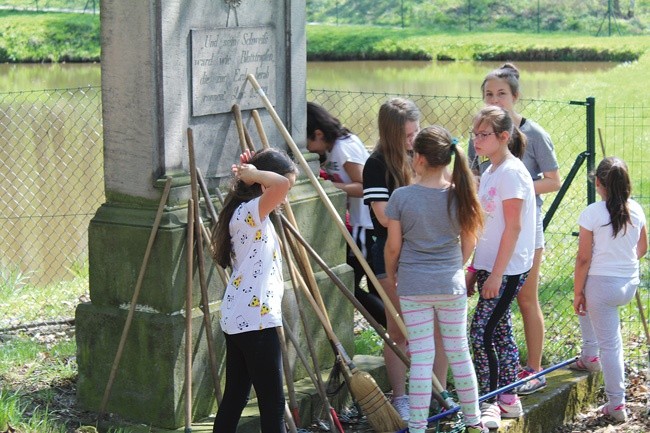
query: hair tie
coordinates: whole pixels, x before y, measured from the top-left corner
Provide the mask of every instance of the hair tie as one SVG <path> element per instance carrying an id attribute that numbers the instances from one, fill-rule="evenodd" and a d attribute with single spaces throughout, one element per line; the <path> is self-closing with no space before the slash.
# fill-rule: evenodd
<path id="1" fill-rule="evenodd" d="M 455 138 L 452 138 L 450 147 L 450 151 L 455 151 L 455 149 L 458 143 L 458 139 L 454 137 Z"/>

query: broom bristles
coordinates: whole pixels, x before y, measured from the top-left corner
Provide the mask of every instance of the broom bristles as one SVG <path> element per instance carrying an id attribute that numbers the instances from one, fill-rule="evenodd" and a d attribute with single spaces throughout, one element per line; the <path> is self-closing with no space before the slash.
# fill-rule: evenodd
<path id="1" fill-rule="evenodd" d="M 395 409 L 381 390 L 374 379 L 370 374 L 354 369 L 349 382 L 351 393 L 365 414 L 370 425 L 376 432 L 394 432 L 402 429 L 406 427 L 406 423 L 401 418 Z"/>

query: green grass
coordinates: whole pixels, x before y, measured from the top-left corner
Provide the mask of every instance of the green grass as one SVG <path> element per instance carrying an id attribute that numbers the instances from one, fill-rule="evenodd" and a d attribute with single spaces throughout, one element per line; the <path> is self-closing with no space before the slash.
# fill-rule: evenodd
<path id="1" fill-rule="evenodd" d="M 22 433 L 38 432 L 63 433 L 67 431 L 66 421 L 49 409 L 58 397 L 55 389 L 76 380 L 77 368 L 75 359 L 76 345 L 73 336 L 60 333 L 39 335 L 5 333 L 0 336 L 0 431 L 6 431 L 9 425 Z M 0 268 L 0 328 L 6 328 L 20 324 L 74 317 L 74 311 L 81 297 L 88 294 L 87 266 L 73 265 L 75 277 L 72 281 L 62 282 L 44 287 L 36 287 L 30 284 L 29 276 L 10 268 Z"/>
<path id="2" fill-rule="evenodd" d="M 309 60 L 375 60 L 390 59 L 463 60 L 517 60 L 596 61 L 613 61 L 620 62 L 637 60 L 647 49 L 650 44 L 650 36 L 633 36 L 599 37 L 581 35 L 552 33 L 542 35 L 534 33 L 510 33 L 506 32 L 492 33 L 439 33 L 428 29 L 371 27 L 356 25 L 337 26 L 323 25 L 307 25 L 307 55 Z"/>
<path id="3" fill-rule="evenodd" d="M 0 62 L 75 62 L 98 61 L 100 57 L 100 47 L 99 16 L 86 14 L 0 11 Z"/>

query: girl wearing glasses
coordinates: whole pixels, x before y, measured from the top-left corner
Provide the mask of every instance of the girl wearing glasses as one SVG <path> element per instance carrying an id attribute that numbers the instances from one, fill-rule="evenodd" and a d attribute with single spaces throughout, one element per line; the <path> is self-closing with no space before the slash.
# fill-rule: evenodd
<path id="1" fill-rule="evenodd" d="M 508 112 L 514 123 L 527 138 L 527 149 L 519 156 L 516 149 L 511 149 L 512 153 L 521 158 L 533 181 L 536 197 L 535 253 L 532 267 L 525 284 L 516 298 L 522 315 L 527 349 L 527 365 L 517 374 L 520 380 L 542 370 L 542 355 L 545 331 L 543 317 L 538 298 L 539 274 L 544 248 L 542 205 L 541 195 L 559 190 L 562 185 L 553 144 L 549 135 L 538 123 L 524 117 L 515 110 L 515 104 L 520 99 L 519 80 L 519 72 L 514 65 L 507 63 L 492 71 L 486 76 L 481 87 L 484 103 L 499 106 Z M 523 395 L 531 394 L 547 385 L 544 375 L 529 381 L 517 389 L 518 394 Z M 471 143 L 468 150 L 468 157 L 475 172 L 482 173 L 486 166 L 484 162 L 479 166 L 475 150 Z"/>
<path id="2" fill-rule="evenodd" d="M 510 306 L 521 289 L 532 266 L 535 249 L 535 198 L 533 181 L 522 161 L 515 157 L 509 149 L 509 142 L 516 137 L 525 141 L 524 135 L 512 135 L 517 130 L 507 111 L 498 106 L 487 106 L 478 113 L 473 122 L 474 146 L 478 155 L 488 157 L 490 164 L 481 177 L 479 188 L 479 198 L 485 214 L 485 227 L 478 240 L 472 263 L 467 269 L 466 280 L 468 294 L 472 295 L 477 285 L 479 298 L 470 329 L 475 368 L 481 394 L 486 394 L 516 381 L 519 363 L 518 349 L 513 336 Z M 519 417 L 524 413 L 518 395 L 505 393 L 494 399 L 484 402 L 481 406 L 482 423 L 491 429 L 500 427 L 501 417 L 514 418 Z"/>

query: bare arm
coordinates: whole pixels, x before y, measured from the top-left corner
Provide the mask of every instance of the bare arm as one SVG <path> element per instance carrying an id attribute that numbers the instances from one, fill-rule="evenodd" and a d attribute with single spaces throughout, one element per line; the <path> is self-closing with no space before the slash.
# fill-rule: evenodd
<path id="1" fill-rule="evenodd" d="M 400 221 L 389 219 L 388 222 L 388 236 L 384 250 L 385 269 L 389 283 L 391 288 L 394 288 L 396 283 L 396 278 L 398 267 L 398 262 L 402 246 L 402 230 Z"/>
<path id="2" fill-rule="evenodd" d="M 574 275 L 574 310 L 577 315 L 585 315 L 587 309 L 584 294 L 584 286 L 586 281 L 592 258 L 593 232 L 581 226 L 579 233 L 579 240 L 578 251 L 576 259 Z"/>
<path id="3" fill-rule="evenodd" d="M 346 162 L 343 167 L 350 178 L 352 182 L 348 183 L 334 182 L 335 186 L 343 191 L 350 197 L 354 197 L 359 198 L 363 197 L 363 165 L 361 164 L 350 162 Z"/>
<path id="4" fill-rule="evenodd" d="M 647 230 L 646 226 L 643 226 L 640 234 L 640 238 L 637 244 L 637 257 L 639 260 L 644 257 L 647 252 L 648 243 L 647 236 Z"/>
<path id="5" fill-rule="evenodd" d="M 387 201 L 375 201 L 370 204 L 373 211 L 377 219 L 382 226 L 387 227 L 389 219 L 385 214 L 385 209 L 387 205 Z"/>
<path id="6" fill-rule="evenodd" d="M 554 170 L 556 171 L 543 172 L 543 178 L 534 181 L 534 189 L 536 195 L 549 193 L 554 192 L 559 190 L 562 184 L 560 175 L 558 170 Z"/>
<path id="7" fill-rule="evenodd" d="M 291 186 L 291 181 L 286 177 L 274 172 L 257 170 L 256 166 L 243 162 L 239 165 L 233 165 L 232 170 L 236 177 L 240 179 L 248 185 L 256 183 L 261 184 L 263 192 L 259 202 L 259 216 L 262 220 L 279 205 L 284 201 Z M 250 158 L 250 154 L 246 157 L 242 156 L 241 161 L 248 161 Z"/>
<path id="8" fill-rule="evenodd" d="M 472 255 L 476 246 L 477 240 L 475 235 L 464 232 L 461 232 L 460 236 L 461 248 L 463 260 L 463 265 L 467 262 Z"/>
<path id="9" fill-rule="evenodd" d="M 513 254 L 521 229 L 521 216 L 523 205 L 523 200 L 516 198 L 504 200 L 502 203 L 505 225 L 501 238 L 497 254 L 491 274 L 483 285 L 482 294 L 483 298 L 490 299 L 498 296 L 501 283 L 504 272 Z"/>

